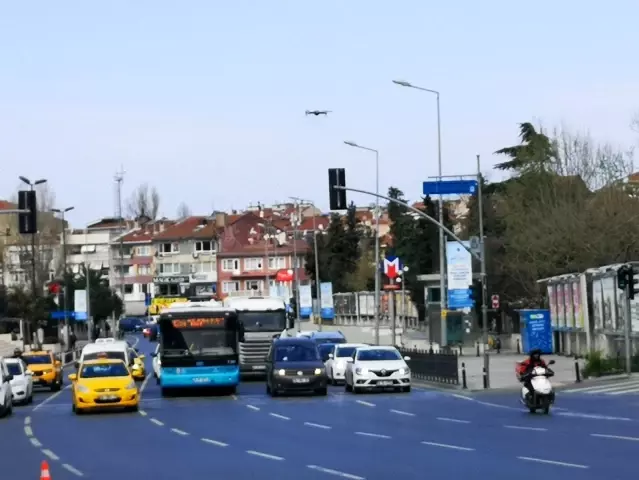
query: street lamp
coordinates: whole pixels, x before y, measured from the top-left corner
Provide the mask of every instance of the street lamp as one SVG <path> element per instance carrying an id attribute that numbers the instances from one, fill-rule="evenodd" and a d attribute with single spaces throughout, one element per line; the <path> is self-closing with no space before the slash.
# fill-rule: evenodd
<path id="1" fill-rule="evenodd" d="M 374 305 L 375 313 L 374 317 L 375 323 L 375 343 L 379 345 L 379 326 L 380 294 L 380 270 L 379 266 L 380 258 L 380 226 L 379 221 L 380 217 L 379 204 L 379 152 L 378 150 L 363 146 L 351 141 L 344 141 L 345 144 L 352 147 L 366 150 L 375 154 L 376 172 L 376 194 L 375 219 L 376 226 L 375 241 L 375 307 Z"/>
<path id="2" fill-rule="evenodd" d="M 74 209 L 74 205 L 63 209 L 51 208 L 52 212 L 60 214 L 62 222 L 62 244 L 63 266 L 63 279 L 64 283 L 63 288 L 63 303 L 64 319 L 66 327 L 66 332 L 65 345 L 69 346 L 68 337 L 69 329 L 67 307 L 68 303 L 66 279 L 67 269 L 67 252 L 66 233 L 65 214 Z"/>
<path id="3" fill-rule="evenodd" d="M 440 92 L 436 90 L 426 88 L 414 85 L 409 82 L 401 80 L 392 80 L 396 85 L 411 88 L 436 95 L 437 136 L 438 136 L 437 144 L 438 148 L 438 175 L 440 182 L 442 178 L 442 159 L 441 136 Z M 445 236 L 444 232 L 440 227 L 439 232 L 439 253 L 440 275 L 440 305 L 441 314 L 440 318 L 443 319 L 448 305 L 446 292 L 445 275 L 445 263 L 446 259 L 445 246 Z M 438 197 L 439 203 L 438 220 L 442 226 L 444 222 L 443 215 L 443 198 L 440 193 Z M 429 335 L 431 342 L 433 331 L 432 324 L 430 321 Z"/>

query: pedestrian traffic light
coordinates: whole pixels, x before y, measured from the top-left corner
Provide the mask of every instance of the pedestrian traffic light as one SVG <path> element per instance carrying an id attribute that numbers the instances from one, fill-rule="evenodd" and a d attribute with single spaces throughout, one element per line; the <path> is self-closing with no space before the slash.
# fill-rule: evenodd
<path id="1" fill-rule="evenodd" d="M 345 176 L 345 168 L 331 168 L 329 171 L 329 198 L 330 210 L 334 211 L 337 210 L 347 210 L 346 195 L 346 191 L 342 189 L 336 189 L 335 186 L 346 187 Z"/>
<path id="2" fill-rule="evenodd" d="M 21 210 L 26 210 L 29 212 L 23 213 L 19 213 L 18 217 L 19 223 L 19 234 L 33 234 L 37 233 L 37 209 L 36 192 L 33 190 L 25 190 L 23 191 L 19 191 L 18 202 L 18 208 Z"/>

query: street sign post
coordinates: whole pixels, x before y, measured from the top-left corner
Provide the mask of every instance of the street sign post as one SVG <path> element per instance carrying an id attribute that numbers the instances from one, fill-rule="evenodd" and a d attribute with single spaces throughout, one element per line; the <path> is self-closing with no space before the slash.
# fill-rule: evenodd
<path id="1" fill-rule="evenodd" d="M 383 272 L 389 279 L 393 280 L 398 277 L 399 273 L 402 269 L 402 266 L 399 258 L 395 256 L 390 255 L 385 257 L 383 261 Z"/>
<path id="2" fill-rule="evenodd" d="M 491 296 L 491 305 L 493 309 L 499 309 L 500 305 L 500 299 L 499 295 L 495 294 Z"/>
<path id="3" fill-rule="evenodd" d="M 471 180 L 447 180 L 429 181 L 423 182 L 423 195 L 460 195 L 467 194 L 474 195 L 477 191 L 478 183 L 476 179 Z"/>

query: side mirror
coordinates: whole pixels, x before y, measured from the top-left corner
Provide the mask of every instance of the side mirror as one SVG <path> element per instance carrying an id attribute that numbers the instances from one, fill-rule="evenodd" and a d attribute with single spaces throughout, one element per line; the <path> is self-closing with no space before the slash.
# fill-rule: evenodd
<path id="1" fill-rule="evenodd" d="M 548 365 L 554 365 L 556 363 L 555 360 L 550 360 L 548 363 Z"/>
<path id="2" fill-rule="evenodd" d="M 156 352 L 152 352 L 151 354 L 150 352 L 150 356 L 155 358 L 156 356 L 157 358 L 157 354 Z"/>
<path id="3" fill-rule="evenodd" d="M 352 357 L 347 357 L 346 360 L 347 363 L 353 363 L 354 361 Z"/>
<path id="4" fill-rule="evenodd" d="M 11 374 L 10 374 L 6 376 L 6 380 L 9 382 L 13 380 L 14 378 L 15 377 Z"/>
<path id="5" fill-rule="evenodd" d="M 25 373 L 25 375 L 29 376 L 33 376 L 33 372 L 29 370 L 26 370 Z"/>
<path id="6" fill-rule="evenodd" d="M 402 359 L 404 359 L 404 361 L 410 361 L 411 359 L 411 357 L 410 356 L 406 356 Z"/>
<path id="7" fill-rule="evenodd" d="M 333 359 L 334 357 L 335 356 L 331 353 L 329 353 L 328 356 L 329 359 Z"/>
<path id="8" fill-rule="evenodd" d="M 70 374 L 69 376 L 68 374 L 68 379 L 73 382 L 77 380 L 77 375 L 75 374 Z"/>

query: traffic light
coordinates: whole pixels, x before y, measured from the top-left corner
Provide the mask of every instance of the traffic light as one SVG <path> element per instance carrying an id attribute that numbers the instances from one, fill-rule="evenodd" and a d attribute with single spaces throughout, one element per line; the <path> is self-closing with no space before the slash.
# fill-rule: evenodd
<path id="1" fill-rule="evenodd" d="M 345 168 L 332 168 L 328 170 L 329 176 L 329 198 L 330 210 L 334 211 L 337 210 L 347 210 L 346 195 L 346 191 L 341 189 L 335 189 L 334 186 L 339 186 L 346 187 L 345 176 Z"/>
<path id="2" fill-rule="evenodd" d="M 625 290 L 628 283 L 627 272 L 627 266 L 621 266 L 617 271 L 617 284 L 619 289 L 621 290 Z"/>
<path id="3" fill-rule="evenodd" d="M 633 266 L 628 266 L 628 287 L 629 287 L 628 291 L 629 297 L 631 300 L 635 298 L 635 295 L 639 293 L 639 289 L 637 289 L 637 284 L 639 284 L 639 279 L 635 277 L 635 272 Z"/>
<path id="4" fill-rule="evenodd" d="M 624 265 L 618 269 L 617 274 L 617 285 L 619 289 L 626 291 L 630 300 L 634 299 L 636 294 L 639 294 L 639 288 L 637 288 L 639 283 L 639 278 L 634 277 L 639 274 L 639 272 L 635 272 L 633 266 L 629 265 Z"/>
<path id="5" fill-rule="evenodd" d="M 477 311 L 480 311 L 483 305 L 483 289 L 482 282 L 476 279 L 470 287 L 470 297 L 474 304 Z"/>
<path id="6" fill-rule="evenodd" d="M 21 213 L 18 215 L 19 225 L 19 234 L 33 234 L 37 233 L 37 209 L 36 192 L 33 190 L 26 190 L 24 191 L 19 191 L 18 208 L 21 210 L 28 210 L 28 213 Z"/>

